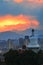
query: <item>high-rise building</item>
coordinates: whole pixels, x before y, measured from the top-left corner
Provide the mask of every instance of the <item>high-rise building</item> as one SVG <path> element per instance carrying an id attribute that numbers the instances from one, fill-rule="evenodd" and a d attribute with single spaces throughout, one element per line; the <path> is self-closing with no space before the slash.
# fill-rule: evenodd
<path id="1" fill-rule="evenodd" d="M 13 47 L 13 41 L 10 39 L 8 39 L 7 44 L 7 48 L 9 49 L 13 49 L 14 45 Z"/>
<path id="2" fill-rule="evenodd" d="M 19 40 L 17 39 L 13 39 L 15 40 L 12 40 L 14 48 L 14 49 L 18 49 L 19 45 Z"/>
<path id="3" fill-rule="evenodd" d="M 21 48 L 24 44 L 24 39 L 23 38 L 19 38 L 19 45 Z"/>
<path id="4" fill-rule="evenodd" d="M 30 41 L 29 36 L 25 36 L 24 43 L 24 45 L 28 46 L 26 45 L 28 45 Z"/>

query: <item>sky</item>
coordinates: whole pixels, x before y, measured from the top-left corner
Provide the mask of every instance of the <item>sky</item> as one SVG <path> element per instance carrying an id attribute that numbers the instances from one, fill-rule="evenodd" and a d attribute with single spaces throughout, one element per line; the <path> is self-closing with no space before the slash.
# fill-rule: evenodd
<path id="1" fill-rule="evenodd" d="M 43 0 L 0 0 L 0 32 L 9 31 L 22 31 L 32 28 L 36 29 L 43 30 Z"/>

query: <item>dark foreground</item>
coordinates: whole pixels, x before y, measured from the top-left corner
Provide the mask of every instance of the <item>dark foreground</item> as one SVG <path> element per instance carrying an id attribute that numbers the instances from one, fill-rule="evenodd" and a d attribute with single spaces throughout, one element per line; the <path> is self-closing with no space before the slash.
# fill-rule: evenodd
<path id="1" fill-rule="evenodd" d="M 18 50 L 20 51 L 15 50 L 14 52 L 14 50 L 10 50 L 10 51 L 5 54 L 4 53 L 5 61 L 6 62 L 0 62 L 0 65 L 43 65 L 43 51 L 40 50 L 38 53 L 34 53 L 32 50 L 26 51 L 28 50 L 23 51 L 25 50 L 22 51 Z"/>

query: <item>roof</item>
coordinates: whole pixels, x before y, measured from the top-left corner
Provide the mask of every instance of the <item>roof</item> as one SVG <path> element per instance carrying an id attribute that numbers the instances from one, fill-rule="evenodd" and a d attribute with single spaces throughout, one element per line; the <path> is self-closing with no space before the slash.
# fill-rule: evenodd
<path id="1" fill-rule="evenodd" d="M 38 45 L 32 45 L 30 44 L 25 47 L 30 48 L 39 48 L 41 47 L 37 44 Z"/>

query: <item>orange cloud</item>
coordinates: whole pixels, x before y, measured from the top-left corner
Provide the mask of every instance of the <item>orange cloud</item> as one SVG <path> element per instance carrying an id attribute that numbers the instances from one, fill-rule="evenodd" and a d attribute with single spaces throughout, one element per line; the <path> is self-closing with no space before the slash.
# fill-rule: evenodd
<path id="1" fill-rule="evenodd" d="M 21 31 L 31 28 L 37 28 L 39 26 L 39 22 L 35 19 L 32 19 L 35 17 L 31 16 L 20 15 L 16 16 L 7 15 L 5 16 L 0 17 L 0 32 L 7 31 L 15 30 L 20 31 Z"/>
<path id="2" fill-rule="evenodd" d="M 14 2 L 19 3 L 23 2 L 23 0 L 13 0 Z"/>
<path id="3" fill-rule="evenodd" d="M 36 3 L 43 4 L 43 0 L 2 0 L 4 1 L 11 2 L 9 1 L 18 3 L 25 2 Z"/>

